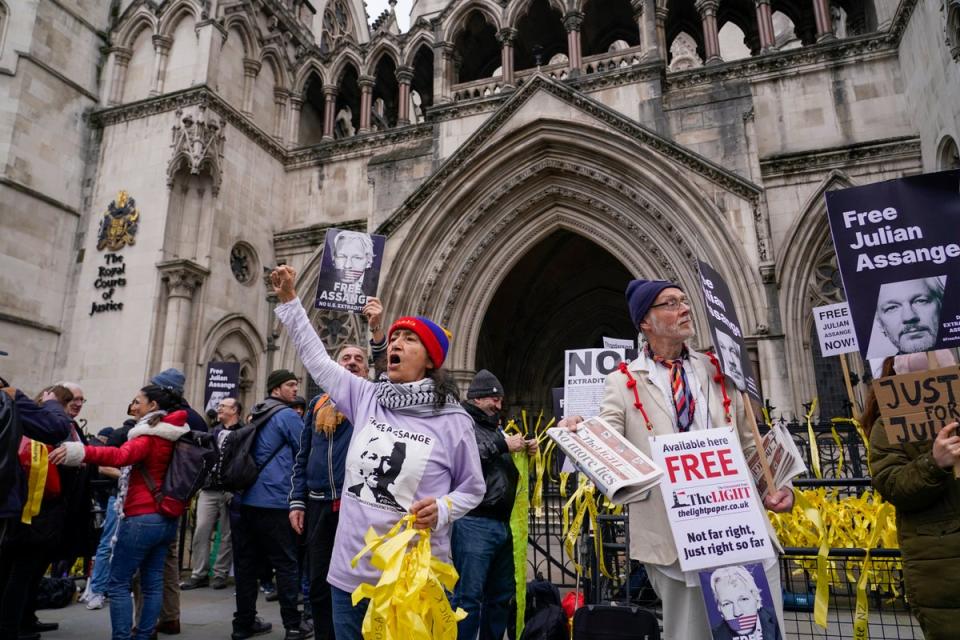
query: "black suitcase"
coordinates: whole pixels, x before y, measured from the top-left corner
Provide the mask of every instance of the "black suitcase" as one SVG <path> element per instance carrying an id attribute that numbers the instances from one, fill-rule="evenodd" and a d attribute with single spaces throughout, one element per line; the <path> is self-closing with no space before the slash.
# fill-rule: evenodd
<path id="1" fill-rule="evenodd" d="M 576 611 L 573 621 L 573 640 L 660 640 L 659 623 L 654 613 L 646 609 L 630 605 L 606 604 L 608 605 L 585 605 Z"/>

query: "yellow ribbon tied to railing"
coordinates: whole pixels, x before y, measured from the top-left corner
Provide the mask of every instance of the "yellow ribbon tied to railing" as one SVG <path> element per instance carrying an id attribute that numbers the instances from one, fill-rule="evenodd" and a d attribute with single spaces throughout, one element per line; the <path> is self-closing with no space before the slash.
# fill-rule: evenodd
<path id="1" fill-rule="evenodd" d="M 871 551 L 877 544 L 883 531 L 884 523 L 888 521 L 888 517 L 895 509 L 888 503 L 882 503 L 872 525 L 867 543 L 865 547 L 865 557 L 859 578 L 857 582 L 856 600 L 854 620 L 854 640 L 869 640 L 869 604 L 867 592 L 867 587 L 870 580 L 872 564 Z"/>
<path id="2" fill-rule="evenodd" d="M 819 546 L 817 558 L 816 587 L 814 606 L 814 620 L 817 625 L 825 629 L 827 628 L 827 616 L 829 601 L 829 553 L 830 547 L 827 528 L 822 518 L 819 509 L 811 504 L 802 492 L 795 492 L 795 499 L 797 504 L 817 530 L 819 542 Z"/>
<path id="3" fill-rule="evenodd" d="M 810 450 L 810 459 L 816 478 L 822 479 L 822 474 L 820 462 L 820 456 L 815 434 L 812 423 L 812 416 L 815 410 L 818 398 L 814 396 L 809 410 L 805 417 L 808 433 L 808 438 Z"/>
<path id="4" fill-rule="evenodd" d="M 40 512 L 48 471 L 48 452 L 46 444 L 31 439 L 30 444 L 30 468 L 27 487 L 27 498 L 22 511 L 21 520 L 22 524 L 32 524 L 32 518 Z"/>
<path id="5" fill-rule="evenodd" d="M 457 640 L 457 622 L 468 615 L 461 608 L 453 612 L 445 591 L 452 591 L 458 579 L 458 574 L 452 565 L 440 561 L 432 556 L 429 529 L 414 529 L 415 515 L 406 515 L 385 534 L 379 535 L 370 527 L 365 536 L 366 545 L 350 562 L 355 569 L 360 558 L 371 552 L 370 564 L 383 573 L 375 586 L 364 582 L 352 592 L 352 601 L 355 607 L 364 597 L 370 600 L 362 625 L 362 635 L 367 640 Z"/>
<path id="6" fill-rule="evenodd" d="M 584 520 L 588 518 L 593 530 L 594 548 L 601 574 L 612 580 L 619 580 L 607 569 L 605 561 L 602 537 L 598 519 L 598 509 L 595 497 L 595 487 L 585 476 L 581 476 L 580 484 L 564 505 L 562 509 L 562 535 L 564 549 L 576 568 L 577 572 L 582 572 L 582 567 L 576 562 L 575 545 L 582 529 Z M 573 517 L 571 521 L 571 511 L 573 511 Z"/>

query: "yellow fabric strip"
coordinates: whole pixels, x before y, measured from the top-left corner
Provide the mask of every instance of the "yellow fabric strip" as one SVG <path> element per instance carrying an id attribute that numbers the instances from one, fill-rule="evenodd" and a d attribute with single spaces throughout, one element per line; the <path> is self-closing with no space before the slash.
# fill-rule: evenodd
<path id="1" fill-rule="evenodd" d="M 812 423 L 812 416 L 817 404 L 817 398 L 814 397 L 809 410 L 805 417 L 808 431 L 808 439 L 809 443 L 811 464 L 817 479 L 823 479 L 820 463 L 819 451 L 815 434 Z"/>
<path id="2" fill-rule="evenodd" d="M 27 498 L 22 513 L 21 520 L 22 524 L 32 524 L 32 518 L 38 514 L 40 510 L 48 471 L 48 454 L 46 445 L 37 441 L 30 440 L 30 469 L 28 477 Z"/>

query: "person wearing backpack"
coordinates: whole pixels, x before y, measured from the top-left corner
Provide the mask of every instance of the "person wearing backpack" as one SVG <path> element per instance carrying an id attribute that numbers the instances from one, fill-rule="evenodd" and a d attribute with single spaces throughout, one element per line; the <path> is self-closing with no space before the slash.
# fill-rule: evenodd
<path id="1" fill-rule="evenodd" d="M 276 583 L 286 640 L 299 640 L 312 637 L 312 629 L 303 623 L 297 603 L 299 587 L 296 541 L 288 520 L 288 494 L 290 486 L 290 474 L 299 445 L 303 423 L 297 414 L 289 405 L 296 398 L 299 386 L 296 375 L 284 368 L 269 373 L 267 384 L 268 397 L 252 409 L 251 424 L 263 424 L 256 429 L 251 451 L 258 472 L 252 485 L 235 498 L 239 503 L 238 525 L 232 529 L 236 590 L 236 610 L 234 614 L 232 640 L 240 640 L 271 631 L 272 625 L 257 617 L 256 603 L 259 591 L 260 559 L 268 558 L 276 573 Z M 261 417 L 272 413 L 264 424 Z"/>
<path id="2" fill-rule="evenodd" d="M 130 638 L 133 619 L 131 591 L 134 574 L 139 571 L 143 602 L 136 634 L 137 640 L 149 640 L 155 628 L 162 604 L 164 565 L 170 544 L 177 532 L 178 518 L 165 515 L 166 501 L 156 489 L 162 486 L 177 441 L 191 430 L 186 425 L 187 413 L 180 409 L 183 399 L 173 388 L 149 385 L 142 388 L 134 400 L 132 408 L 138 424 L 128 432 L 126 443 L 121 448 L 86 446 L 73 442 L 65 443 L 50 455 L 53 463 L 76 466 L 83 462 L 122 468 L 116 501 L 119 519 L 114 544 L 107 590 L 111 620 L 112 640 L 126 640 Z"/>

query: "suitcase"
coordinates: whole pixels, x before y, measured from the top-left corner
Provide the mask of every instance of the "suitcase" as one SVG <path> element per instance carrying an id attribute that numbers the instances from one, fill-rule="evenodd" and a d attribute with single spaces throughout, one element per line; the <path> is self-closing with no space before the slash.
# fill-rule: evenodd
<path id="1" fill-rule="evenodd" d="M 659 622 L 653 612 L 636 606 L 628 605 L 608 604 L 606 605 L 587 605 L 576 610 L 573 621 L 573 640 L 660 640 Z"/>

